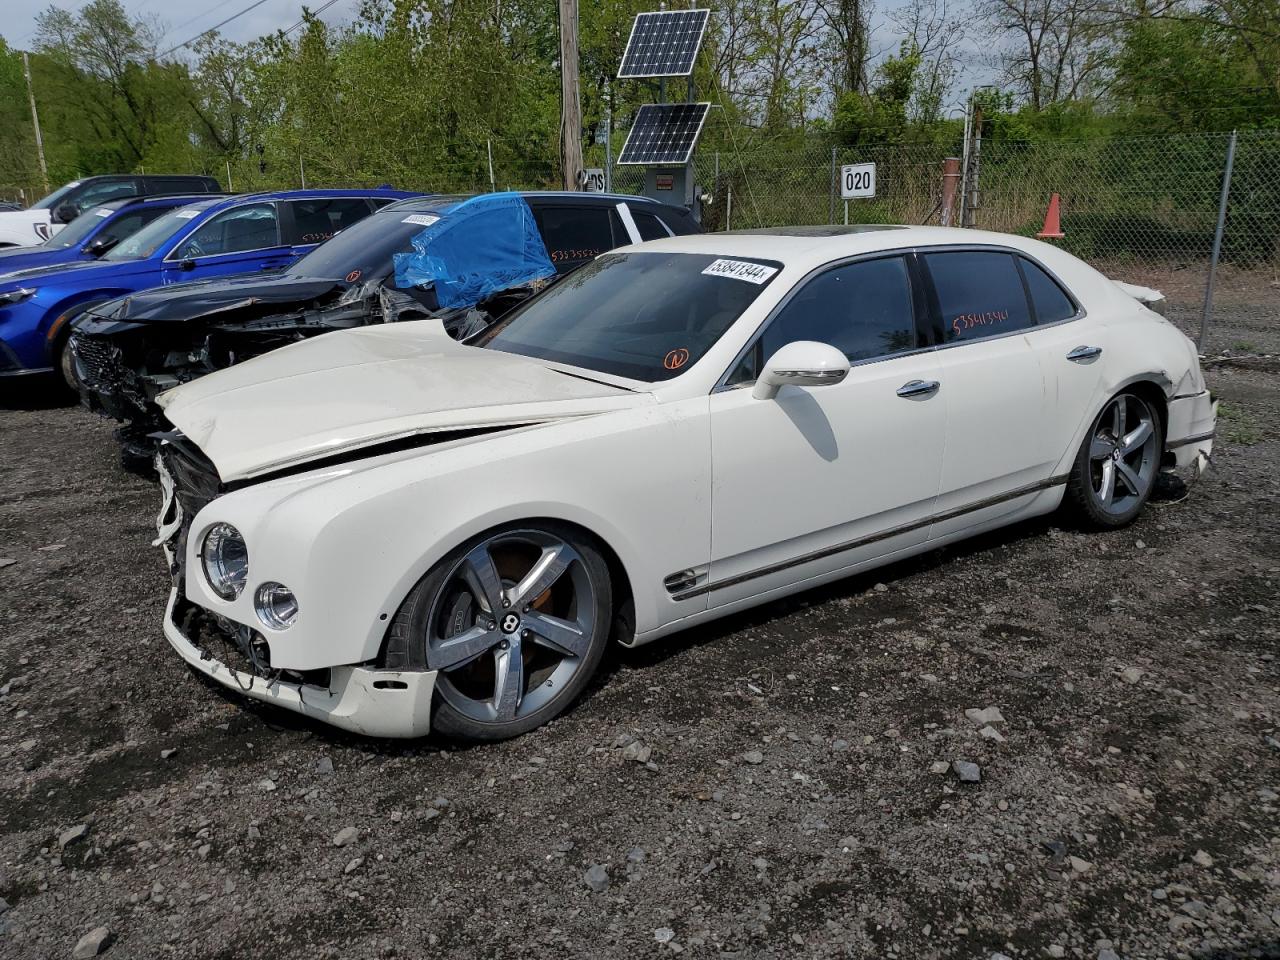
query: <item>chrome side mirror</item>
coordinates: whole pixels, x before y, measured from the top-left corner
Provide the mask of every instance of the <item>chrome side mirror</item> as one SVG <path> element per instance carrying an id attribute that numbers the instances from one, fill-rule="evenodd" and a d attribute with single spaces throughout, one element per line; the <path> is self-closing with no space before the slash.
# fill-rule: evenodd
<path id="1" fill-rule="evenodd" d="M 753 389 L 753 396 L 758 399 L 773 399 L 783 385 L 806 386 L 810 387 L 837 384 L 843 381 L 849 372 L 850 364 L 846 356 L 832 345 L 811 341 L 795 341 L 780 348 L 767 362 Z"/>

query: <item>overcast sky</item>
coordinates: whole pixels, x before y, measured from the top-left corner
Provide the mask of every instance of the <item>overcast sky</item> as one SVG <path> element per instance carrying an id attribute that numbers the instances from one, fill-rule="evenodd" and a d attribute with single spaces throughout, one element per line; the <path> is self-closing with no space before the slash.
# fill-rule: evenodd
<path id="1" fill-rule="evenodd" d="M 184 42 L 249 6 L 254 0 L 202 0 L 196 4 L 188 0 L 122 0 L 127 11 L 133 15 L 156 20 L 167 34 L 161 46 L 162 50 Z M 226 38 L 237 41 L 249 40 L 295 24 L 301 18 L 302 0 L 265 0 L 261 5 L 225 25 L 219 32 Z M 3 0 L 4 16 L 0 31 L 11 48 L 29 49 L 34 39 L 36 16 L 51 5 L 50 0 Z M 359 0 L 339 0 L 320 16 L 325 22 L 338 23 L 348 20 L 357 9 Z M 53 5 L 74 11 L 84 4 L 82 0 L 61 0 Z M 307 0 L 307 6 L 314 10 L 325 0 Z"/>

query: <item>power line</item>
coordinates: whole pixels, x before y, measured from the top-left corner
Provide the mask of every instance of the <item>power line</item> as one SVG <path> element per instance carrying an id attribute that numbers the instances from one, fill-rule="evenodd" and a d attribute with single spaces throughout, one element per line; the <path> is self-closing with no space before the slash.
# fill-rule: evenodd
<path id="1" fill-rule="evenodd" d="M 225 25 L 248 13 L 267 2 L 267 0 L 256 0 L 247 7 L 184 42 L 172 47 L 157 55 L 156 59 L 162 58 L 179 49 L 189 46 L 203 37 L 215 32 Z"/>
<path id="2" fill-rule="evenodd" d="M 335 4 L 339 0 L 326 0 L 328 1 L 311 13 L 311 18 L 316 18 L 327 9 Z M 306 23 L 307 18 L 303 17 L 288 28 L 282 31 L 281 35 L 288 35 Z"/>

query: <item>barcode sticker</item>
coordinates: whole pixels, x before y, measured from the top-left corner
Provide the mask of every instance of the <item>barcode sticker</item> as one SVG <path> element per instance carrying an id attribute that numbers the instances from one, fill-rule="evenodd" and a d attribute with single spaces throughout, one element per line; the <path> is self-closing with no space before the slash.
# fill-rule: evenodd
<path id="1" fill-rule="evenodd" d="M 196 209 L 181 209 L 176 212 L 175 217 L 183 219 L 190 219 L 196 217 L 200 211 Z"/>
<path id="2" fill-rule="evenodd" d="M 105 218 L 111 216 L 113 212 L 112 210 L 105 208 L 99 208 L 93 212 L 97 217 Z"/>
<path id="3" fill-rule="evenodd" d="M 741 280 L 755 284 L 763 284 L 778 272 L 777 268 L 746 261 L 741 261 L 729 259 L 717 259 L 702 271 L 703 275 L 721 276 Z"/>
<path id="4" fill-rule="evenodd" d="M 441 219 L 437 216 L 428 214 L 412 214 L 403 218 L 402 222 L 425 226 L 429 226 Z"/>

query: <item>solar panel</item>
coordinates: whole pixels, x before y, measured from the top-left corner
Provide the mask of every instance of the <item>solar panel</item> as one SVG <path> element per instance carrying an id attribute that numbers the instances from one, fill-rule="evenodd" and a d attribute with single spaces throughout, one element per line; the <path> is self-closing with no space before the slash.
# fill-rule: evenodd
<path id="1" fill-rule="evenodd" d="M 640 107 L 617 162 L 621 165 L 681 165 L 688 162 L 711 105 L 705 102 L 678 104 L 649 104 Z"/>
<path id="2" fill-rule="evenodd" d="M 636 78 L 674 76 L 687 76 L 691 74 L 709 17 L 709 9 L 688 10 L 641 13 L 636 16 L 618 75 L 619 78 Z"/>

